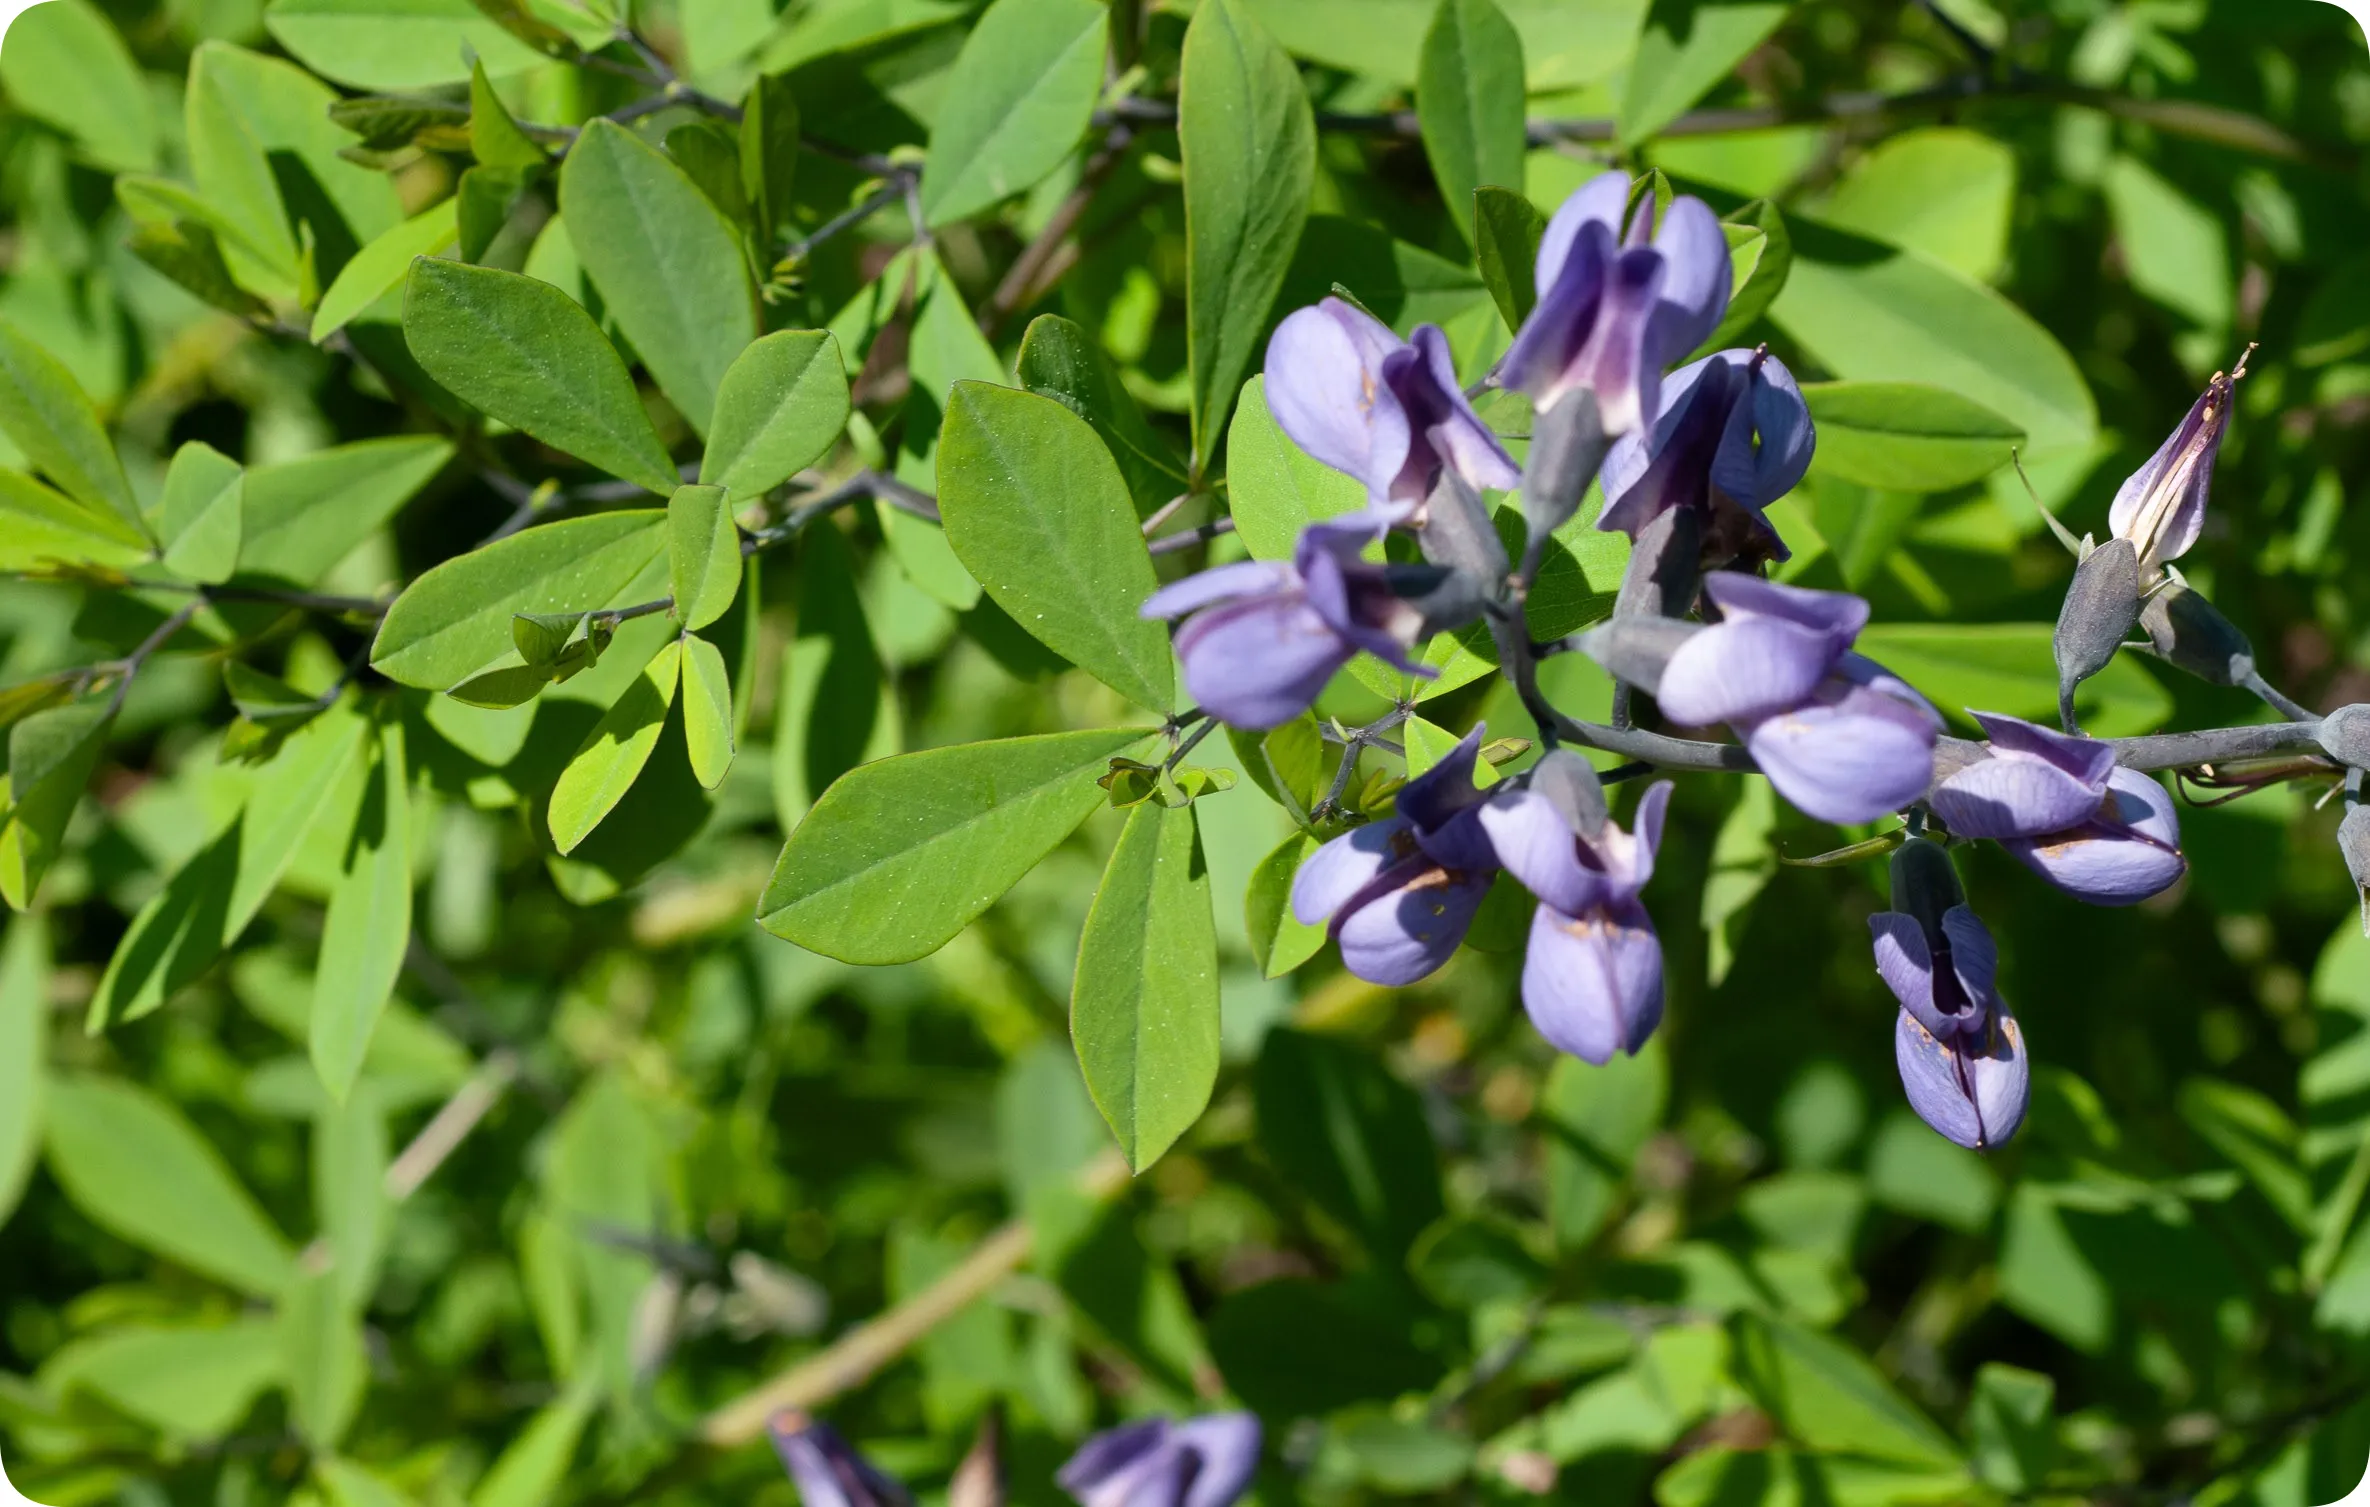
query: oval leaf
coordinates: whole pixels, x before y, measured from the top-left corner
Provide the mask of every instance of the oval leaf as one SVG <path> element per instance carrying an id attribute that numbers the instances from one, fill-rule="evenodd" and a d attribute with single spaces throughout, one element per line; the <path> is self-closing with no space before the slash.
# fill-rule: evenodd
<path id="1" fill-rule="evenodd" d="M 687 750 L 693 773 L 705 789 L 715 789 L 724 779 L 735 753 L 733 701 L 730 674 L 720 649 L 709 640 L 695 636 L 686 638 L 682 674 L 682 693 Z"/>
<path id="2" fill-rule="evenodd" d="M 927 223 L 934 227 L 971 216 L 1035 185 L 1066 159 L 1086 128 L 1103 81 L 1106 8 L 1092 0 L 996 0 L 973 25 L 949 77 L 933 126 L 918 197 Z"/>
<path id="3" fill-rule="evenodd" d="M 1877 489 L 1910 492 L 1939 492 L 1980 481 L 2005 464 L 2025 438 L 2022 430 L 1982 405 L 1940 388 L 1918 383 L 1839 382 L 1803 384 L 1802 393 L 1817 426 L 1813 464 L 1844 480 Z"/>
<path id="4" fill-rule="evenodd" d="M 825 331 L 780 331 L 751 343 L 723 375 L 700 472 L 701 482 L 728 488 L 736 500 L 752 498 L 775 487 L 826 455 L 845 427 L 851 406 L 844 362 L 835 337 Z"/>
<path id="5" fill-rule="evenodd" d="M 545 61 L 467 0 L 274 0 L 263 18 L 274 39 L 314 71 L 352 88 L 375 91 L 412 91 L 462 82 L 470 77 L 469 58 L 478 57 L 496 75 L 514 74 Z"/>
<path id="6" fill-rule="evenodd" d="M 1171 710 L 1175 682 L 1166 628 L 1137 614 L 1157 583 L 1128 488 L 1109 452 L 1088 423 L 1058 402 L 1032 393 L 966 381 L 953 387 L 938 458 L 938 497 L 947 538 L 965 567 L 1014 621 L 1052 649 L 1140 705 L 1159 713 Z"/>
<path id="7" fill-rule="evenodd" d="M 1524 65 L 1520 35 L 1493 0 L 1442 0 L 1424 37 L 1417 82 L 1417 111 L 1422 142 L 1452 221 L 1471 239 L 1476 230 L 1467 212 L 1484 184 L 1517 189 L 1522 186 L 1526 148 Z"/>
<path id="8" fill-rule="evenodd" d="M 380 729 L 378 760 L 346 848 L 344 865 L 328 898 L 309 1026 L 309 1047 L 315 1067 L 332 1098 L 343 1102 L 363 1064 L 376 1026 L 398 979 L 410 937 L 412 903 L 408 779 L 402 725 L 391 721 Z"/>
<path id="9" fill-rule="evenodd" d="M 682 654 L 680 641 L 671 641 L 654 657 L 603 718 L 561 774 L 550 797 L 549 829 L 560 854 L 570 853 L 605 818 L 631 788 L 657 744 L 676 693 Z"/>
<path id="10" fill-rule="evenodd" d="M 1098 782 L 1112 758 L 1153 736 L 1149 729 L 1103 729 L 960 745 L 885 759 L 853 771 L 827 790 L 787 841 L 760 904 L 758 922 L 773 934 L 844 962 L 871 964 L 906 962 L 931 954 L 987 908 L 1075 829 L 1105 798 Z"/>
<path id="11" fill-rule="evenodd" d="M 119 33 L 96 7 L 83 0 L 48 0 L 20 11 L 8 25 L 0 51 L 0 82 L 14 107 L 65 132 L 95 165 L 114 171 L 150 171 L 156 164 L 157 128 L 148 87 Z"/>
<path id="12" fill-rule="evenodd" d="M 89 398 L 57 359 L 7 319 L 0 319 L 0 428 L 32 464 L 60 489 L 91 508 L 107 510 L 141 536 L 146 527 L 125 472 Z"/>
<path id="13" fill-rule="evenodd" d="M 0 570 L 36 572 L 63 566 L 126 567 L 148 557 L 151 551 L 141 535 L 111 512 L 85 506 L 17 472 L 0 470 Z"/>
<path id="14" fill-rule="evenodd" d="M 452 250 L 458 239 L 458 199 L 447 198 L 377 236 L 350 259 L 323 295 L 309 333 L 318 345 L 403 283 L 415 259 Z"/>
<path id="15" fill-rule="evenodd" d="M 723 614 L 737 595 L 742 573 L 740 538 L 724 487 L 689 484 L 676 490 L 668 506 L 668 550 L 675 614 L 687 629 L 703 628 Z"/>

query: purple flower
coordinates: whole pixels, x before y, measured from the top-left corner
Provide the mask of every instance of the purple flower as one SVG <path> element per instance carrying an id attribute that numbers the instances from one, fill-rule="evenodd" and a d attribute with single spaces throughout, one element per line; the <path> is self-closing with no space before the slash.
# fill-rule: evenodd
<path id="1" fill-rule="evenodd" d="M 1458 384 L 1447 340 L 1437 325 L 1418 325 L 1411 342 L 1400 340 L 1388 327 L 1342 298 L 1328 297 L 1283 319 L 1271 338 L 1266 357 L 1266 400 L 1279 426 L 1310 456 L 1366 484 L 1371 505 L 1394 522 L 1406 520 L 1428 498 L 1444 466 L 1453 467 L 1474 490 L 1513 488 L 1521 473 L 1496 436 L 1481 422 Z"/>
<path id="2" fill-rule="evenodd" d="M 802 1413 L 784 1412 L 769 1420 L 768 1429 L 780 1459 L 797 1487 L 804 1507 L 901 1507 L 911 1499 L 902 1486 L 873 1466 L 828 1423 L 812 1420 Z"/>
<path id="3" fill-rule="evenodd" d="M 2245 376 L 2250 345 L 2229 375 L 2217 371 L 2179 425 L 2156 452 L 2121 485 L 2112 504 L 2109 519 L 2114 537 L 2130 541 L 2139 553 L 2143 579 L 2154 579 L 2161 563 L 2178 558 L 2193 545 L 2200 532 L 2210 492 L 2211 475 L 2227 427 L 2235 383 Z"/>
<path id="4" fill-rule="evenodd" d="M 1437 764 L 1398 791 L 1396 815 L 1355 829 L 1324 844 L 1296 873 L 1290 897 L 1294 916 L 1308 926 L 1328 920 L 1348 971 L 1373 983 L 1404 986 L 1435 972 L 1455 952 L 1493 880 L 1499 862 L 1479 818 L 1484 796 L 1471 780 L 1484 730 L 1478 726 Z"/>
<path id="5" fill-rule="evenodd" d="M 1941 719 L 1913 688 L 1850 648 L 1869 617 L 1867 603 L 1854 596 L 1779 585 L 1737 572 L 1712 572 L 1702 588 L 1723 614 L 1722 620 L 1694 634 L 1671 655 L 1654 693 L 1664 713 L 1682 724 L 1729 723 L 1774 787 L 1799 809 L 1818 819 L 1841 824 L 1871 821 L 1923 796 L 1932 778 L 1932 755 Z"/>
<path id="6" fill-rule="evenodd" d="M 2154 778 L 2117 766 L 2110 744 L 2061 733 L 2013 717 L 1974 712 L 1987 735 L 1990 755 L 1949 775 L 1935 789 L 1928 804 L 1955 835 L 1991 839 L 2045 879 L 2080 898 L 2102 905 L 2134 904 L 2171 886 L 2185 870 L 2172 798 Z"/>
<path id="7" fill-rule="evenodd" d="M 1638 538 L 1641 529 L 1663 513 L 1684 506 L 1702 515 L 1711 559 L 1788 559 L 1790 553 L 1762 511 L 1800 482 L 1811 459 L 1816 432 L 1797 385 L 1784 364 L 1764 351 L 1733 349 L 1716 353 L 1673 373 L 1663 387 L 1656 419 L 1616 439 L 1606 454 L 1602 476 L 1607 502 L 1596 527 Z"/>
<path id="8" fill-rule="evenodd" d="M 1246 1411 L 1202 1416 L 1179 1423 L 1162 1417 L 1126 1424 L 1091 1437 L 1056 1474 L 1057 1482 L 1084 1507 L 1231 1507 L 1247 1490 L 1256 1470 L 1262 1438 L 1260 1422 Z"/>
<path id="9" fill-rule="evenodd" d="M 1541 1035 L 1558 1049 L 1601 1066 L 1617 1052 L 1637 1053 L 1658 1024 L 1664 1011 L 1662 961 L 1657 933 L 1638 895 L 1652 874 L 1672 785 L 1666 780 L 1652 786 L 1640 801 L 1633 834 L 1608 821 L 1594 837 L 1577 833 L 1546 796 L 1528 789 L 1505 790 L 1489 796 L 1478 817 L 1499 859 L 1538 898 L 1521 986 L 1526 1009 Z"/>
<path id="10" fill-rule="evenodd" d="M 1423 613 L 1393 592 L 1386 567 L 1361 558 L 1382 527 L 1372 516 L 1313 523 L 1300 536 L 1293 563 L 1245 561 L 1214 568 L 1163 587 L 1144 603 L 1140 614 L 1148 619 L 1191 615 L 1175 636 L 1189 691 L 1201 707 L 1224 722 L 1253 730 L 1276 727 L 1307 709 L 1334 674 L 1363 649 L 1404 672 L 1425 676 L 1436 673 L 1408 659 L 1407 649 L 1423 626 Z"/>
<path id="11" fill-rule="evenodd" d="M 1662 369 L 1687 355 L 1714 332 L 1726 310 L 1733 277 L 1725 237 L 1710 207 L 1689 195 L 1675 198 L 1657 229 L 1651 196 L 1628 216 L 1629 179 L 1611 171 L 1582 186 L 1561 206 L 1546 228 L 1535 263 L 1538 302 L 1511 344 L 1498 369 L 1503 384 L 1527 392 L 1542 411 L 1576 388 L 1595 392 L 1604 433 L 1626 433 L 1657 411 Z"/>

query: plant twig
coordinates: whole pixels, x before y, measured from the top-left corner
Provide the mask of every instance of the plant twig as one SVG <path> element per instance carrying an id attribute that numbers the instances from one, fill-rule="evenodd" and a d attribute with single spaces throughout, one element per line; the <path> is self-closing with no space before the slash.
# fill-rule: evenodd
<path id="1" fill-rule="evenodd" d="M 463 1083 L 386 1169 L 382 1186 L 388 1200 L 399 1204 L 418 1190 L 443 1164 L 491 1110 L 521 1070 L 518 1053 L 504 1046 L 491 1053 L 473 1076 Z"/>
<path id="2" fill-rule="evenodd" d="M 1039 282 L 1085 212 L 1093 196 L 1123 156 L 1135 133 L 1125 122 L 1111 125 L 1102 145 L 1081 169 L 1078 183 L 1012 263 L 977 318 L 982 333 L 992 336 L 1005 319 L 1044 295 Z"/>
<path id="3" fill-rule="evenodd" d="M 1148 553 L 1156 556 L 1183 550 L 1233 532 L 1235 527 L 1234 519 L 1230 515 L 1194 527 L 1151 540 L 1147 544 Z"/>

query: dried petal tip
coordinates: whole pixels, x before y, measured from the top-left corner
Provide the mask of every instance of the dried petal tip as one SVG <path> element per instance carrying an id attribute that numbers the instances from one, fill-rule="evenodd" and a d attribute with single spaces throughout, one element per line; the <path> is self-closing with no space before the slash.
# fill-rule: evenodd
<path id="1" fill-rule="evenodd" d="M 2184 554 L 2198 538 L 2207 506 L 2213 467 L 2228 425 L 2234 385 L 2246 375 L 2246 362 L 2255 347 L 2250 343 L 2230 373 L 2215 372 L 2203 392 L 2167 440 L 2119 489 L 2109 515 L 2114 537 L 2129 540 L 2138 551 L 2143 578 L 2153 579 L 2163 564 Z"/>

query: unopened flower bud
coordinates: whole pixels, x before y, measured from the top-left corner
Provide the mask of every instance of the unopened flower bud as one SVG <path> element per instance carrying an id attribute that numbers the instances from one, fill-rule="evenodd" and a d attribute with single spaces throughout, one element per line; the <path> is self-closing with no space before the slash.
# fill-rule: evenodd
<path id="1" fill-rule="evenodd" d="M 1522 506 L 1532 539 L 1551 534 L 1574 516 L 1591 481 L 1597 477 L 1610 443 L 1594 393 L 1580 391 L 1567 400 L 1537 412 L 1534 422 L 1532 445 L 1521 485 Z"/>
<path id="2" fill-rule="evenodd" d="M 1616 598 L 1615 615 L 1626 614 L 1679 618 L 1690 612 L 1700 589 L 1704 531 L 1702 515 L 1690 508 L 1675 508 L 1658 514 L 1640 527 Z"/>
<path id="3" fill-rule="evenodd" d="M 1599 836 L 1607 819 L 1607 804 L 1603 786 L 1593 765 L 1574 751 L 1558 748 L 1545 753 L 1530 773 L 1529 788 L 1543 797 L 1577 836 L 1593 839 Z"/>
<path id="4" fill-rule="evenodd" d="M 2370 769 L 2370 705 L 2356 703 L 2338 708 L 2323 718 L 2316 738 L 2329 756 L 2352 770 Z"/>
<path id="5" fill-rule="evenodd" d="M 2226 686 L 2244 685 L 2256 672 L 2250 640 L 2200 593 L 2175 580 L 2150 597 L 2139 618 L 2158 654 L 2170 663 L 2209 682 Z"/>
<path id="6" fill-rule="evenodd" d="M 1966 901 L 1953 864 L 1942 844 L 1918 836 L 1902 844 L 1891 857 L 1889 868 L 1892 896 L 1891 910 L 1911 916 L 1926 934 L 1938 933 L 1944 913 Z"/>
<path id="7" fill-rule="evenodd" d="M 1510 560 L 1482 497 L 1453 470 L 1443 470 L 1427 501 L 1418 540 L 1427 561 L 1454 568 L 1485 582 L 1504 579 Z"/>
<path id="8" fill-rule="evenodd" d="M 2370 808 L 2350 803 L 2337 835 L 2341 853 L 2361 897 L 2364 934 L 2370 937 Z"/>
<path id="9" fill-rule="evenodd" d="M 1672 618 L 1622 612 L 1584 634 L 1580 640 L 1582 651 L 1618 680 L 1653 694 L 1658 690 L 1663 672 L 1679 647 L 1706 629 L 1702 625 Z"/>
<path id="10" fill-rule="evenodd" d="M 2065 597 L 2052 639 L 2059 676 L 2061 706 L 2070 725 L 2072 692 L 2082 681 L 2104 669 L 2141 614 L 2139 559 L 2133 543 L 2118 537 L 2094 549 L 2081 561 Z"/>

